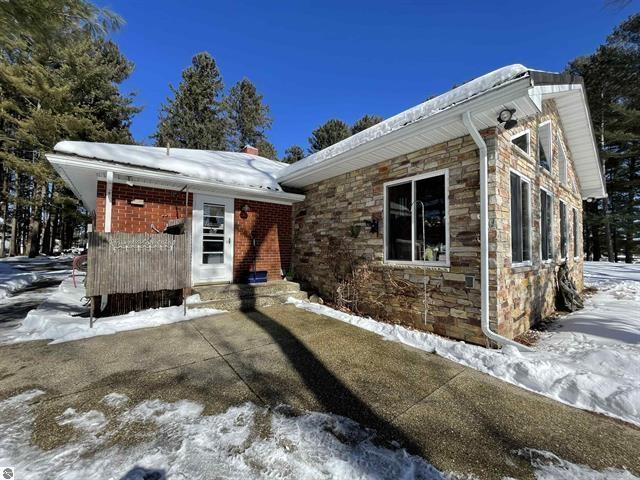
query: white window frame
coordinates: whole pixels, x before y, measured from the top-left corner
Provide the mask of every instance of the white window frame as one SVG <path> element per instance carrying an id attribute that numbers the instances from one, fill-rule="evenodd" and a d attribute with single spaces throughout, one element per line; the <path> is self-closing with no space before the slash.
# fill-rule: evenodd
<path id="1" fill-rule="evenodd" d="M 520 152 L 528 157 L 530 157 L 531 153 L 531 140 L 530 129 L 525 129 L 523 131 L 513 135 L 510 137 L 510 141 L 511 145 L 517 149 Z M 527 136 L 528 143 L 527 141 L 528 148 L 528 151 L 525 151 L 513 143 L 513 140 L 518 138 L 525 135 Z"/>
<path id="2" fill-rule="evenodd" d="M 549 173 L 553 173 L 553 142 L 554 144 L 553 126 L 551 120 L 547 120 L 538 124 L 537 131 L 537 139 L 538 143 L 537 148 L 538 155 L 536 161 L 537 159 L 538 168 L 545 171 Z M 550 150 L 548 161 L 549 159 L 549 169 L 548 169 L 540 164 L 540 130 L 548 125 L 549 127 L 549 152 Z"/>
<path id="3" fill-rule="evenodd" d="M 559 142 L 560 146 L 558 154 L 559 155 L 558 159 L 559 169 L 559 177 L 561 185 L 568 187 L 568 159 L 566 154 L 566 150 L 562 142 Z M 561 160 L 564 159 L 564 161 Z"/>
<path id="4" fill-rule="evenodd" d="M 550 223 L 551 233 L 551 252 L 550 258 L 546 259 L 542 259 L 542 234 L 541 234 L 543 226 L 541 197 L 539 194 L 539 210 L 540 223 L 539 242 L 539 256 L 541 263 L 545 264 L 554 262 L 555 258 L 554 231 L 555 214 L 554 210 L 555 206 L 555 197 L 551 191 L 543 187 L 540 187 L 540 191 L 544 191 L 551 199 L 551 208 Z"/>
<path id="5" fill-rule="evenodd" d="M 528 234 L 530 254 L 530 259 L 522 262 L 512 262 L 512 267 L 532 266 L 533 262 L 532 222 L 533 217 L 532 206 L 532 184 L 529 178 L 511 167 L 508 171 L 520 177 L 522 181 L 523 181 L 529 185 L 528 203 L 529 215 Z M 511 191 L 510 189 L 509 208 L 509 219 L 511 219 Z M 510 248 L 511 259 L 513 257 L 513 253 Z M 510 235 L 511 233 L 511 225 L 510 227 Z M 510 175 L 509 180 L 510 182 Z"/>
<path id="6" fill-rule="evenodd" d="M 450 251 L 451 245 L 449 227 L 450 229 L 449 208 L 449 168 L 395 180 L 384 183 L 383 188 L 384 230 L 384 263 L 392 265 L 415 265 L 439 267 L 450 267 Z M 445 242 L 446 248 L 445 257 L 445 261 L 423 261 L 415 259 L 416 219 L 417 209 L 413 207 L 411 212 L 412 238 L 412 260 L 392 260 L 388 259 L 388 244 L 387 246 L 389 224 L 388 219 L 387 197 L 389 187 L 402 184 L 411 183 L 412 187 L 411 202 L 415 202 L 415 182 L 428 178 L 436 177 L 437 176 L 444 176 L 445 188 Z"/>
<path id="7" fill-rule="evenodd" d="M 560 239 L 559 249 L 560 261 L 566 261 L 569 256 L 569 215 L 568 211 L 569 209 L 568 204 L 564 201 L 559 199 L 559 235 L 559 241 Z M 564 205 L 565 217 L 565 225 L 566 233 L 565 231 L 566 249 L 566 255 L 562 257 L 562 216 L 561 205 Z"/>

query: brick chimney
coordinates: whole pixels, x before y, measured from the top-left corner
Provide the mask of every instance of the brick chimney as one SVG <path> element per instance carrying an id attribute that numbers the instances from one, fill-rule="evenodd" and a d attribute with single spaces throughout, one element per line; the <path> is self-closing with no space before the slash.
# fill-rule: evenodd
<path id="1" fill-rule="evenodd" d="M 242 153 L 245 153 L 253 155 L 259 155 L 259 149 L 250 145 L 246 145 L 241 149 Z"/>

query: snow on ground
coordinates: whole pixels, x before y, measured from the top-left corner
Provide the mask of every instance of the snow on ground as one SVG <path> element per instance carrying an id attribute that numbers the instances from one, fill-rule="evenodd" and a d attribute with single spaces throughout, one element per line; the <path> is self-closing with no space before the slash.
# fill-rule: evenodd
<path id="1" fill-rule="evenodd" d="M 587 262 L 585 266 L 586 282 L 599 288 L 598 293 L 586 301 L 585 309 L 568 315 L 558 322 L 557 328 L 545 335 L 536 349 L 531 352 L 522 352 L 509 346 L 496 351 L 395 325 L 388 324 L 334 310 L 324 305 L 313 304 L 289 298 L 289 302 L 300 308 L 328 316 L 376 333 L 389 340 L 397 341 L 430 352 L 569 405 L 615 417 L 640 426 L 640 343 L 637 338 L 640 327 L 640 265 L 611 264 Z"/>
<path id="2" fill-rule="evenodd" d="M 57 259 L 53 259 L 48 257 L 41 257 L 34 259 L 29 259 L 25 257 L 13 257 L 9 259 L 0 260 L 0 301 L 2 301 L 15 292 L 28 287 L 32 284 L 40 280 L 61 278 L 68 275 L 71 272 L 67 268 L 61 269 L 56 265 Z M 40 270 L 24 269 L 39 265 L 50 267 Z"/>
<path id="3" fill-rule="evenodd" d="M 95 321 L 93 328 L 89 327 L 89 310 L 84 304 L 83 299 L 85 291 L 82 285 L 82 277 L 77 279 L 77 289 L 73 285 L 71 277 L 62 281 L 57 290 L 42 303 L 37 309 L 31 310 L 17 328 L 0 332 L 0 343 L 12 343 L 33 340 L 52 340 L 52 343 L 59 343 L 86 338 L 113 334 L 117 332 L 159 326 L 204 316 L 217 314 L 223 311 L 211 308 L 188 309 L 186 316 L 182 306 L 176 306 L 133 312 L 124 315 L 100 318 Z"/>
<path id="4" fill-rule="evenodd" d="M 133 406 L 125 395 L 114 392 L 103 398 L 104 409 L 80 412 L 70 407 L 55 419 L 58 424 L 71 428 L 74 433 L 67 444 L 48 450 L 43 450 L 31 442 L 35 419 L 33 402 L 44 392 L 31 390 L 0 402 L 0 465 L 15 467 L 16 478 L 33 479 L 45 478 L 70 480 L 92 478 L 137 480 L 142 478 L 169 479 L 241 478 L 246 479 L 378 479 L 425 479 L 438 480 L 467 478 L 441 472 L 420 457 L 409 455 L 405 450 L 376 441 L 374 432 L 345 417 L 317 412 L 296 412 L 285 406 L 269 409 L 249 403 L 233 407 L 218 415 L 202 415 L 203 406 L 184 400 L 173 403 L 150 399 Z M 637 478 L 622 469 L 599 472 L 567 462 L 548 452 L 527 450 L 515 453 L 531 461 L 538 479 L 631 480 Z M 129 441 L 124 445 L 118 444 L 118 438 L 128 437 L 139 431 L 139 442 Z M 151 428 L 139 428 L 143 424 Z"/>

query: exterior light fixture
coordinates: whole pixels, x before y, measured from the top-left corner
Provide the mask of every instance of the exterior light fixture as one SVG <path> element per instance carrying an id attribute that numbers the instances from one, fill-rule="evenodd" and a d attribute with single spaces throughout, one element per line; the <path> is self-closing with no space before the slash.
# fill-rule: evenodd
<path id="1" fill-rule="evenodd" d="M 503 109 L 499 114 L 497 119 L 499 123 L 503 123 L 505 129 L 511 129 L 517 125 L 517 120 L 513 119 L 513 116 L 516 110 L 514 109 Z"/>
<path id="2" fill-rule="evenodd" d="M 246 214 L 247 213 L 249 212 L 250 208 L 248 204 L 244 204 L 241 208 L 241 211 Z"/>

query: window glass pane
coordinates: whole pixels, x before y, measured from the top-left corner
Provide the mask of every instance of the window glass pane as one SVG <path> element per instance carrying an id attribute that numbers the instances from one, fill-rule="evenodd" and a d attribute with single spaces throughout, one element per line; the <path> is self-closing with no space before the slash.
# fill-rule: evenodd
<path id="1" fill-rule="evenodd" d="M 446 261 L 446 210 L 445 187 L 445 175 L 438 176 L 416 181 L 415 185 L 416 191 L 415 196 L 416 202 L 415 207 L 416 231 L 415 259 L 427 261 Z M 424 217 L 423 219 L 420 201 L 424 204 Z M 423 240 L 423 225 L 424 227 L 424 243 Z"/>
<path id="2" fill-rule="evenodd" d="M 387 187 L 387 221 L 388 223 L 386 231 L 387 235 L 387 258 L 390 260 L 412 260 L 412 238 L 411 219 L 412 185 L 409 181 L 409 183 Z"/>
<path id="3" fill-rule="evenodd" d="M 538 140 L 539 147 L 538 149 L 539 161 L 539 165 L 551 172 L 552 151 L 551 124 L 547 123 L 538 128 Z"/>
<path id="4" fill-rule="evenodd" d="M 565 153 L 563 148 L 560 148 L 558 155 L 559 163 L 560 176 L 560 180 L 563 185 L 566 185 L 568 180 L 567 175 L 567 161 Z"/>
<path id="5" fill-rule="evenodd" d="M 579 255 L 579 237 L 578 220 L 578 216 L 577 211 L 574 207 L 573 212 L 573 231 L 574 253 L 574 257 L 578 257 Z"/>
<path id="6" fill-rule="evenodd" d="M 566 205 L 562 202 L 560 202 L 560 231 L 561 257 L 566 259 L 567 253 L 567 238 L 568 234 L 567 223 L 567 214 Z"/>
<path id="7" fill-rule="evenodd" d="M 541 189 L 540 195 L 541 215 L 541 250 L 542 260 L 547 260 L 552 258 L 552 224 L 551 219 L 552 211 L 551 196 Z"/>
<path id="8" fill-rule="evenodd" d="M 523 262 L 522 212 L 522 202 L 521 181 L 519 176 L 511 172 L 510 180 L 511 186 L 511 232 L 512 254 L 512 263 Z"/>
<path id="9" fill-rule="evenodd" d="M 203 264 L 222 264 L 223 262 L 223 254 L 221 253 L 206 253 L 204 254 L 203 255 Z"/>
<path id="10" fill-rule="evenodd" d="M 523 134 L 516 137 L 512 139 L 512 143 L 522 150 L 526 153 L 528 154 L 529 152 L 529 133 L 527 132 Z"/>
<path id="11" fill-rule="evenodd" d="M 224 250 L 224 242 L 221 240 L 217 241 L 217 240 L 212 241 L 205 238 L 203 242 L 203 252 L 206 253 L 223 252 Z"/>
<path id="12" fill-rule="evenodd" d="M 522 261 L 531 261 L 530 231 L 530 187 L 528 183 L 521 180 L 521 198 L 522 206 L 521 204 L 522 218 Z"/>

